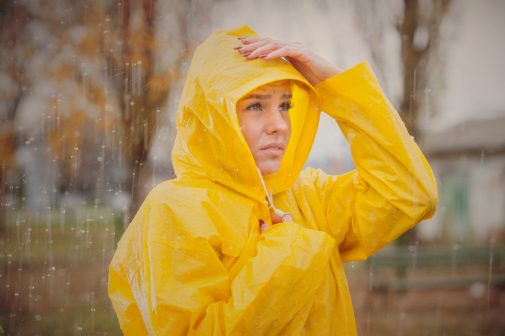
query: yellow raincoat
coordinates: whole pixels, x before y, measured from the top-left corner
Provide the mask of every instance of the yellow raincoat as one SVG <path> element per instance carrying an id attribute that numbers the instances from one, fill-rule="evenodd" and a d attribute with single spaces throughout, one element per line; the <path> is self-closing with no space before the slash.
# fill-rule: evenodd
<path id="1" fill-rule="evenodd" d="M 394 109 L 383 93 L 373 73 L 365 62 L 312 87 L 286 60 L 246 60 L 232 49 L 239 44 L 236 37 L 256 35 L 248 26 L 216 32 L 196 49 L 179 105 L 176 139 L 172 157 L 177 178 L 162 183 L 151 191 L 122 237 L 110 266 L 109 294 L 125 335 L 356 335 L 353 309 L 343 266 L 343 262 L 364 259 L 422 220 L 432 217 L 439 199 L 433 174 L 426 160 Z M 259 220 L 271 224 L 270 206 L 252 155 L 240 130 L 235 109 L 236 102 L 244 95 L 258 86 L 282 79 L 292 79 L 291 139 L 279 171 L 263 177 L 276 207 L 291 214 L 293 221 L 273 225 L 263 233 L 259 232 Z M 356 170 L 334 177 L 312 168 L 302 169 L 313 143 L 321 110 L 333 117 L 349 142 Z"/>

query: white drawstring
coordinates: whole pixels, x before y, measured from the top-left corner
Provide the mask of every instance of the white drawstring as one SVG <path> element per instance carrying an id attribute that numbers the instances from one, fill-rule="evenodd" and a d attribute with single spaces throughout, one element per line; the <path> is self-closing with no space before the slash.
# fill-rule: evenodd
<path id="1" fill-rule="evenodd" d="M 268 192 L 266 185 L 262 176 L 261 172 L 258 167 L 256 167 L 258 171 L 262 185 L 266 194 L 267 199 L 269 204 L 269 208 L 273 210 L 274 213 L 284 219 L 285 216 L 287 215 L 290 220 L 291 218 L 290 214 L 279 209 L 275 207 L 271 193 Z"/>

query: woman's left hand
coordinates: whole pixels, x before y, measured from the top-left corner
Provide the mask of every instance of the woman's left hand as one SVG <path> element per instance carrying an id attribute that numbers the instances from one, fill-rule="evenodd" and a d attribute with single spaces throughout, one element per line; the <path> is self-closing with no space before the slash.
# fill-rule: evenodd
<path id="1" fill-rule="evenodd" d="M 267 60 L 283 57 L 287 60 L 313 85 L 317 84 L 332 76 L 341 72 L 337 67 L 318 55 L 315 54 L 306 48 L 300 43 L 296 42 L 287 42 L 265 38 L 254 38 L 240 37 L 239 39 L 244 45 L 235 47 L 242 55 L 248 59 L 252 59 L 261 58 Z"/>

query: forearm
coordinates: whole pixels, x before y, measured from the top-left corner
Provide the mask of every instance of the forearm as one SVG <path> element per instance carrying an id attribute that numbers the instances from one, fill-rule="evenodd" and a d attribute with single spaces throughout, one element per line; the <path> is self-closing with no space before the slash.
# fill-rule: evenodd
<path id="1" fill-rule="evenodd" d="M 375 77 L 367 64 L 361 64 L 322 83 L 317 87 L 321 95 L 322 109 L 335 119 L 350 144 L 352 154 L 358 173 L 359 182 L 365 183 L 381 193 L 380 194 L 402 211 L 415 217 L 423 217 L 433 214 L 438 198 L 435 180 L 431 169 L 422 153 L 408 132 L 396 111 L 384 95 Z"/>

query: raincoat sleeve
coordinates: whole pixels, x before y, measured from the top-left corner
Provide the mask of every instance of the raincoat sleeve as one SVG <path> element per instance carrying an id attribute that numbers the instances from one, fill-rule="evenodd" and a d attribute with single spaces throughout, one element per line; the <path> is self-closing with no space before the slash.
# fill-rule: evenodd
<path id="1" fill-rule="evenodd" d="M 145 206 L 142 233 L 138 232 L 128 238 L 137 243 L 127 243 L 128 239 L 123 240 L 117 250 L 110 267 L 109 294 L 125 335 L 256 335 L 279 334 L 294 317 L 309 311 L 315 292 L 321 287 L 329 265 L 329 257 L 335 241 L 326 233 L 316 230 L 307 229 L 293 223 L 283 223 L 271 227 L 253 240 L 253 251 L 246 259 L 238 258 L 237 262 L 242 264 L 237 271 L 229 272 L 222 262 L 223 257 L 211 240 L 189 234 L 166 205 Z M 123 257 L 131 258 L 133 249 L 142 254 L 140 267 L 134 269 L 125 268 Z"/>
<path id="2" fill-rule="evenodd" d="M 364 259 L 424 219 L 431 218 L 437 208 L 438 198 L 436 182 L 432 171 L 427 161 L 397 113 L 384 94 L 375 76 L 367 63 L 362 63 L 317 85 L 323 110 L 335 119 L 350 145 L 351 153 L 356 169 L 346 174 L 338 176 L 327 175 L 319 170 L 309 169 L 307 173 L 314 184 L 323 205 L 326 217 L 324 230 L 330 232 L 338 244 L 342 259 L 347 261 Z"/>

